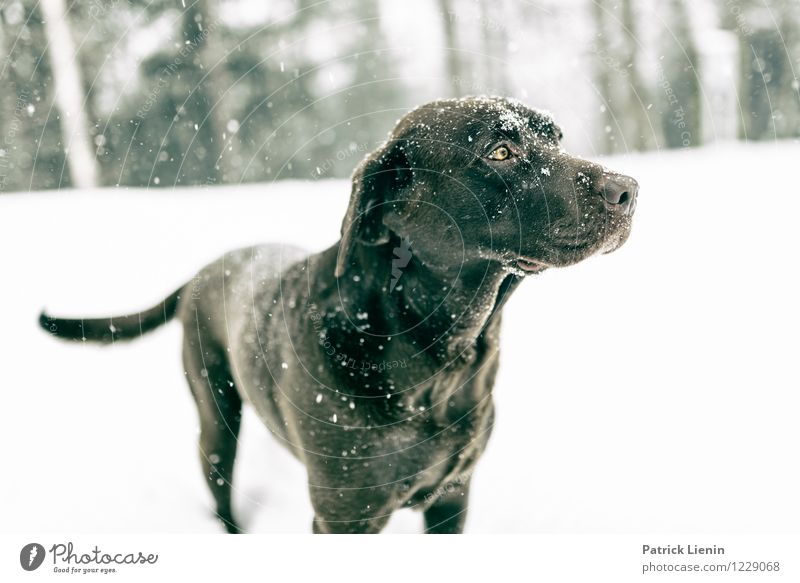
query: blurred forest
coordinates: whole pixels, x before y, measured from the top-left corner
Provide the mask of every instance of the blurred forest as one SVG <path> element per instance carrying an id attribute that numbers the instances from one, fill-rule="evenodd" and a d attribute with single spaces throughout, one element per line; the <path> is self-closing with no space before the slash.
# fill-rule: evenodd
<path id="1" fill-rule="evenodd" d="M 67 187 L 208 185 L 294 178 L 312 179 L 348 176 L 357 162 L 378 144 L 405 110 L 436 97 L 502 93 L 552 111 L 565 130 L 565 144 L 575 152 L 588 155 L 650 149 L 692 147 L 716 140 L 770 140 L 800 136 L 800 0 L 361 0 L 313 1 L 305 0 L 1 0 L 0 17 L 0 192 Z"/>

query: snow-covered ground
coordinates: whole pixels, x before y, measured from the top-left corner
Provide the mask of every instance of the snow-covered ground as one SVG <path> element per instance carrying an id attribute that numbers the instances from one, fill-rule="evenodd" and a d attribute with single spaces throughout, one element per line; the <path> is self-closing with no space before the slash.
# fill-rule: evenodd
<path id="1" fill-rule="evenodd" d="M 632 238 L 622 250 L 569 269 L 548 272 L 525 283 L 506 308 L 501 371 L 496 388 L 498 425 L 475 477 L 467 532 L 792 532 L 800 525 L 800 430 L 798 234 L 800 211 L 797 183 L 800 143 L 761 145 L 724 145 L 700 150 L 636 155 L 607 160 L 608 165 L 637 177 L 642 189 Z M 260 241 L 286 241 L 319 250 L 335 241 L 349 191 L 347 183 L 321 181 L 185 191 L 55 192 L 0 196 L 0 252 L 2 275 L 0 330 L 3 477 L 0 481 L 0 527 L 4 532 L 125 533 L 170 532 L 218 532 L 196 456 L 197 421 L 179 360 L 180 333 L 174 324 L 134 343 L 108 348 L 57 343 L 37 328 L 36 318 L 42 306 L 62 315 L 109 315 L 150 306 L 189 278 L 195 270 L 227 249 Z M 248 531 L 309 533 L 312 516 L 302 469 L 247 412 L 237 467 L 237 506 Z M 389 532 L 419 532 L 422 516 L 405 510 L 393 517 Z"/>

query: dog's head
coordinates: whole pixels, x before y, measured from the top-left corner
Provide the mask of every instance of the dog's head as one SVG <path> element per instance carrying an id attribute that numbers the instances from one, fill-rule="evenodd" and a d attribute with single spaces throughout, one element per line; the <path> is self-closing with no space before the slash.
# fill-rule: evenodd
<path id="1" fill-rule="evenodd" d="M 610 252 L 623 245 L 630 232 L 638 187 L 634 179 L 608 170 L 599 165 L 567 154 L 559 144 L 563 133 L 550 116 L 511 99 L 477 97 L 432 102 L 410 112 L 400 120 L 385 144 L 361 163 L 354 173 L 350 205 L 344 220 L 336 276 L 343 275 L 354 245 L 380 245 L 390 241 L 393 234 L 410 243 L 415 257 L 432 267 L 447 269 L 473 262 L 495 261 L 520 275 L 573 264 L 599 252 Z"/>

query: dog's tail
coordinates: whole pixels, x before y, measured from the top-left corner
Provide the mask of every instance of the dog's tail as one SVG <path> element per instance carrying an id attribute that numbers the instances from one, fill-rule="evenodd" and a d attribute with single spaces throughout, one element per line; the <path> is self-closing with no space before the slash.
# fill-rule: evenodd
<path id="1" fill-rule="evenodd" d="M 182 291 L 182 287 L 170 295 L 159 304 L 143 311 L 128 315 L 104 318 L 88 319 L 70 319 L 53 317 L 44 312 L 40 313 L 39 324 L 44 330 L 61 339 L 79 341 L 95 342 L 104 344 L 134 339 L 154 329 L 167 322 L 175 316 Z"/>

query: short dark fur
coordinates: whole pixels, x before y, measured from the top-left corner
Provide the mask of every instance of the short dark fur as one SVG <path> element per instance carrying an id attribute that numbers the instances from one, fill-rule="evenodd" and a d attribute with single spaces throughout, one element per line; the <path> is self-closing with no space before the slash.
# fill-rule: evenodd
<path id="1" fill-rule="evenodd" d="M 203 472 L 217 504 L 217 513 L 229 532 L 240 532 L 231 508 L 231 482 L 243 401 L 249 401 L 267 426 L 307 468 L 315 532 L 379 532 L 398 507 L 423 509 L 427 533 L 461 533 L 465 523 L 471 474 L 493 428 L 492 388 L 498 364 L 498 340 L 501 306 L 524 277 L 551 267 L 571 265 L 595 253 L 616 250 L 628 237 L 637 189 L 635 181 L 565 153 L 558 144 L 562 134 L 549 116 L 502 98 L 467 98 L 432 102 L 404 116 L 383 146 L 366 158 L 355 171 L 351 199 L 338 244 L 314 256 L 287 247 L 261 246 L 231 252 L 202 270 L 196 279 L 151 310 L 119 319 L 69 320 L 42 315 L 41 324 L 59 337 L 105 342 L 134 337 L 178 314 L 185 331 L 183 355 L 187 378 L 201 417 L 200 449 Z"/>

